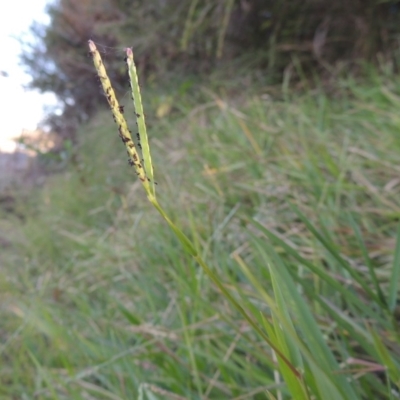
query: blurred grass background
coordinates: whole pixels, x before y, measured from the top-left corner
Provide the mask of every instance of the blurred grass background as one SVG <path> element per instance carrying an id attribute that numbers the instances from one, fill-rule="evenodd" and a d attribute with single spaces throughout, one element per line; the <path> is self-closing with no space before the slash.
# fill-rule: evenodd
<path id="1" fill-rule="evenodd" d="M 93 18 L 92 30 L 105 29 L 103 40 L 115 32 L 114 14 L 124 34 L 102 47 L 102 53 L 114 74 L 128 120 L 132 114 L 120 46 L 132 43 L 143 73 L 143 93 L 158 190 L 163 206 L 196 245 L 206 260 L 225 279 L 225 285 L 248 309 L 258 309 L 271 324 L 273 314 L 265 294 L 273 295 L 279 305 L 279 290 L 300 337 L 318 359 L 320 344 L 311 341 L 313 324 L 304 310 L 308 309 L 318 328 L 317 337 L 328 346 L 337 362 L 339 399 L 399 399 L 399 307 L 397 297 L 400 263 L 400 142 L 399 127 L 400 83 L 397 73 L 396 54 L 389 45 L 386 52 L 372 51 L 359 59 L 349 49 L 346 57 L 316 59 L 315 50 L 308 50 L 308 61 L 299 55 L 306 25 L 313 41 L 324 16 L 312 13 L 314 2 L 298 2 L 280 11 L 263 2 L 167 2 L 161 15 L 161 2 L 99 2 L 103 11 L 96 16 L 93 2 L 62 1 L 52 11 L 54 24 L 44 33 L 47 55 L 57 67 L 53 76 L 44 67 L 43 90 L 57 90 L 66 103 L 64 119 L 54 118 L 56 132 L 73 143 L 62 171 L 48 177 L 42 186 L 29 191 L 16 187 L 12 208 L 2 208 L 1 215 L 0 399 L 289 399 L 293 397 L 274 367 L 274 355 L 186 255 L 171 232 L 148 203 L 135 175 L 129 167 L 110 114 L 97 105 L 102 99 L 82 40 L 92 35 L 88 24 L 73 7 L 84 7 Z M 256 40 L 242 59 L 233 49 L 240 43 L 221 28 L 228 13 L 245 9 L 247 4 L 269 14 L 261 18 L 260 32 L 281 31 L 283 22 L 298 28 L 285 31 L 293 48 L 272 67 L 273 46 L 259 59 L 250 55 L 261 53 Z M 361 10 L 368 16 L 377 9 L 395 19 L 397 2 L 371 2 Z M 308 381 L 311 392 L 318 395 L 318 375 Z M 60 26 L 60 18 L 74 28 L 69 38 Z M 178 50 L 175 59 L 168 51 L 171 41 Z M 279 35 L 268 34 L 269 44 L 278 42 Z M 340 54 L 325 42 L 328 54 Z M 68 53 L 61 43 L 76 49 L 76 53 Z M 287 13 L 300 11 L 296 21 Z"/>

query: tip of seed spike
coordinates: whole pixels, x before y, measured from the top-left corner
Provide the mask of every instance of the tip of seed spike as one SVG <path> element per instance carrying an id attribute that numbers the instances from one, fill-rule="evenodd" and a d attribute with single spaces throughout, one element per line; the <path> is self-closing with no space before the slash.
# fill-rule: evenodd
<path id="1" fill-rule="evenodd" d="M 133 55 L 132 50 L 131 48 L 126 48 L 126 52 L 127 56 L 132 56 Z"/>
<path id="2" fill-rule="evenodd" d="M 92 40 L 88 40 L 88 44 L 91 51 L 97 50 L 96 49 L 96 47 L 93 41 Z"/>

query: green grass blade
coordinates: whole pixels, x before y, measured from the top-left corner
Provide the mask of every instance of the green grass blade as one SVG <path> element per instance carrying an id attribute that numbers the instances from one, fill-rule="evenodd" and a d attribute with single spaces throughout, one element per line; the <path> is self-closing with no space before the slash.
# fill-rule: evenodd
<path id="1" fill-rule="evenodd" d="M 291 204 L 291 207 L 293 210 L 303 222 L 311 233 L 315 236 L 318 240 L 328 251 L 333 257 L 349 274 L 365 291 L 367 294 L 379 304 L 382 304 L 377 294 L 372 291 L 368 284 L 363 277 L 350 266 L 348 262 L 343 259 L 333 244 L 322 235 L 318 231 L 304 214 L 295 206 Z"/>
<path id="2" fill-rule="evenodd" d="M 301 400 L 309 400 L 310 398 L 304 385 L 303 381 L 297 378 L 288 368 L 285 363 L 284 364 L 278 356 L 279 372 L 283 377 L 289 391 L 293 397 L 293 398 Z M 282 336 L 284 333 L 280 326 L 279 327 L 279 323 L 275 318 L 274 327 L 263 315 L 263 324 L 266 331 L 269 337 L 276 347 L 280 348 L 288 354 L 288 349 L 284 350 L 284 346 L 286 345 L 284 338 Z"/>
<path id="3" fill-rule="evenodd" d="M 273 326 L 266 320 L 262 313 L 262 322 L 268 334 L 268 340 L 270 345 L 276 352 L 280 368 L 279 371 L 283 376 L 288 387 L 292 394 L 300 396 L 299 393 L 303 393 L 300 398 L 308 399 L 303 385 L 302 376 L 293 372 L 302 368 L 302 364 L 301 355 L 291 343 L 288 343 L 286 335 L 280 324 L 283 319 L 276 302 L 269 295 L 260 284 L 240 256 L 235 255 L 235 259 L 242 270 L 248 279 L 261 295 L 268 305 L 272 312 L 274 321 Z M 287 323 L 286 318 L 284 323 Z M 290 364 L 286 361 L 289 360 Z"/>
<path id="4" fill-rule="evenodd" d="M 333 374 L 339 370 L 339 366 L 324 339 L 320 329 L 307 304 L 298 292 L 294 282 L 286 266 L 279 258 L 270 246 L 258 238 L 253 237 L 253 241 L 260 255 L 268 266 L 271 276 L 275 295 L 278 299 L 277 303 L 279 311 L 280 321 L 282 325 L 284 320 L 288 335 L 291 331 L 292 340 L 294 339 L 293 347 L 301 349 L 309 364 L 314 376 L 318 373 L 320 379 L 316 379 L 316 385 L 321 394 L 326 398 L 334 393 L 348 399 L 355 399 L 355 394 L 351 387 L 343 376 Z M 287 311 L 291 309 L 296 318 L 295 324 L 297 329 L 302 332 L 302 340 L 298 339 L 294 326 Z M 304 340 L 304 344 L 300 343 Z"/>
<path id="5" fill-rule="evenodd" d="M 266 228 L 261 224 L 257 221 L 251 219 L 251 223 L 262 232 L 273 242 L 284 249 L 284 250 L 296 260 L 306 267 L 312 272 L 325 281 L 328 285 L 336 290 L 343 295 L 343 297 L 348 299 L 349 301 L 360 309 L 364 309 L 364 306 L 361 300 L 350 291 L 346 287 L 336 280 L 326 272 L 319 268 L 309 261 L 301 256 L 298 252 L 277 236 Z M 369 308 L 369 312 L 372 318 L 377 318 L 373 310 Z"/>
<path id="6" fill-rule="evenodd" d="M 374 331 L 371 331 L 375 348 L 383 365 L 387 368 L 391 380 L 395 383 L 398 388 L 400 388 L 400 364 L 395 362 L 392 358 L 387 348 L 383 342 L 379 334 Z"/>
<path id="7" fill-rule="evenodd" d="M 197 358 L 196 360 L 194 345 L 192 336 L 190 332 L 187 328 L 188 324 L 185 314 L 179 305 L 177 306 L 179 317 L 180 315 L 181 322 L 183 329 L 183 334 L 189 358 L 193 376 L 199 397 L 202 398 L 203 396 L 203 392 L 201 382 L 197 365 Z"/>
<path id="8" fill-rule="evenodd" d="M 296 354 L 300 351 L 305 359 L 304 364 L 312 371 L 311 375 L 304 375 L 305 384 L 313 387 L 315 392 L 320 394 L 320 398 L 333 400 L 338 399 L 355 399 L 351 387 L 346 382 L 344 377 L 336 376 L 335 373 L 339 368 L 323 339 L 320 331 L 303 301 L 300 300 L 290 276 L 279 276 L 286 267 L 281 265 L 273 266 L 274 261 L 269 259 L 264 249 L 266 244 L 253 237 L 254 242 L 260 254 L 271 271 L 271 278 L 276 280 L 274 287 L 274 295 L 282 298 L 275 303 L 238 255 L 236 259 L 248 278 L 267 303 L 274 316 L 274 323 L 277 346 L 282 352 L 289 351 L 288 357 L 292 362 L 292 356 L 302 363 Z M 296 330 L 291 320 L 291 316 L 287 317 L 289 308 L 296 316 Z M 303 340 L 297 333 L 297 329 L 301 329 Z M 284 291 L 284 297 L 279 295 L 279 291 Z M 285 377 L 285 381 L 288 383 L 289 377 Z"/>
<path id="9" fill-rule="evenodd" d="M 373 266 L 367 250 L 359 228 L 351 215 L 349 213 L 349 221 L 352 227 L 354 232 L 360 248 L 369 271 L 372 282 L 378 295 L 382 305 L 386 305 L 386 300 L 384 295 L 382 291 Z"/>
<path id="10" fill-rule="evenodd" d="M 389 293 L 388 297 L 389 307 L 392 312 L 395 310 L 397 302 L 398 295 L 397 295 L 400 276 L 400 222 L 397 231 L 397 236 L 396 245 L 394 253 L 394 257 L 391 275 L 390 278 Z"/>

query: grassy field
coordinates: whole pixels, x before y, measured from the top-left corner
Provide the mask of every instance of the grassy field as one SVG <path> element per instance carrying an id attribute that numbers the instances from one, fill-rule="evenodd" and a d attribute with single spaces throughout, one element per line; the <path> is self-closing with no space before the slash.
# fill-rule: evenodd
<path id="1" fill-rule="evenodd" d="M 222 278 L 226 287 L 304 376 L 311 398 L 332 399 L 396 399 L 400 397 L 400 306 L 397 299 L 400 265 L 400 80 L 384 73 L 371 76 L 366 84 L 343 79 L 329 96 L 316 88 L 301 96 L 271 88 L 257 89 L 257 94 L 224 94 L 223 90 L 205 88 L 185 89 L 185 84 L 167 93 L 144 91 L 159 200 L 172 218 L 193 242 L 206 261 Z M 147 200 L 139 181 L 129 165 L 109 112 L 103 112 L 80 130 L 76 160 L 63 173 L 50 177 L 43 187 L 22 196 L 16 208 L 23 219 L 3 214 L 0 223 L 4 244 L 1 254 L 0 399 L 297 399 L 277 369 L 276 354 L 231 305 L 192 259 L 184 253 L 177 239 Z M 125 115 L 134 115 L 127 103 Z"/>

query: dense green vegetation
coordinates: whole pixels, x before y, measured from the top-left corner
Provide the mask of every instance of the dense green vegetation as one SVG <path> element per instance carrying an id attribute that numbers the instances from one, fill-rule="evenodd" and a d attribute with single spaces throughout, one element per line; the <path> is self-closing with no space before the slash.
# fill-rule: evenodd
<path id="1" fill-rule="evenodd" d="M 167 92 L 144 87 L 149 132 L 160 202 L 193 241 L 206 260 L 224 279 L 225 287 L 257 320 L 270 337 L 287 341 L 289 354 L 303 366 L 310 392 L 322 399 L 394 399 L 399 397 L 400 338 L 397 296 L 400 265 L 399 126 L 400 84 L 392 72 L 382 71 L 380 75 L 370 74 L 369 81 L 362 84 L 351 79 L 339 81 L 329 98 L 322 89 L 311 89 L 304 94 L 293 94 L 284 83 L 281 89 L 268 87 L 225 94 L 222 83 L 201 88 L 184 83 Z M 148 203 L 138 180 L 126 162 L 126 157 L 109 113 L 99 113 L 90 123 L 80 129 L 76 156 L 64 173 L 53 176 L 40 188 L 21 199 L 19 215 L 23 210 L 25 221 L 4 214 L 0 226 L 9 233 L 1 259 L 1 341 L 0 398 L 77 399 L 294 399 L 282 377 L 276 374 L 275 355 L 228 303 L 181 247 L 155 210 Z M 126 103 L 126 116 L 134 114 Z M 310 370 L 310 360 L 320 368 Z M 277 319 L 285 325 L 274 325 Z"/>
<path id="2" fill-rule="evenodd" d="M 49 116 L 48 124 L 63 140 L 63 149 L 44 156 L 50 162 L 64 156 L 63 171 L 49 177 L 42 187 L 7 196 L 7 207 L 0 208 L 0 299 L 0 399 L 333 399 L 395 399 L 400 397 L 400 346 L 398 289 L 400 274 L 400 144 L 399 125 L 400 85 L 397 75 L 400 8 L 396 0 L 343 1 L 183 0 L 158 1 L 92 0 L 58 0 L 49 7 L 50 25 L 33 27 L 35 42 L 25 44 L 22 60 L 32 77 L 31 87 L 55 93 L 63 104 L 63 114 Z M 144 85 L 145 109 L 157 184 L 157 197 L 167 214 L 194 244 L 197 252 L 223 281 L 218 289 L 197 262 L 189 256 L 149 201 L 128 162 L 109 113 L 100 110 L 105 101 L 86 51 L 87 39 L 96 41 L 131 126 L 135 125 L 121 49 L 132 45 Z"/>

